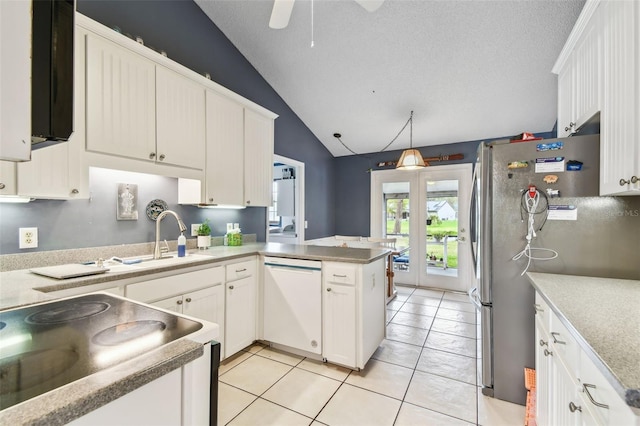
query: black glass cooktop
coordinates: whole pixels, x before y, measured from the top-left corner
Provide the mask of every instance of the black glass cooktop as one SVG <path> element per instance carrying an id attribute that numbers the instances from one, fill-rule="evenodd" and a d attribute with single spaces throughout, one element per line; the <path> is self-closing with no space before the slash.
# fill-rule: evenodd
<path id="1" fill-rule="evenodd" d="M 104 369 L 128 360 L 200 329 L 203 325 L 198 322 L 105 294 L 92 294 L 28 307 L 0 312 L 0 409 L 4 409 Z"/>

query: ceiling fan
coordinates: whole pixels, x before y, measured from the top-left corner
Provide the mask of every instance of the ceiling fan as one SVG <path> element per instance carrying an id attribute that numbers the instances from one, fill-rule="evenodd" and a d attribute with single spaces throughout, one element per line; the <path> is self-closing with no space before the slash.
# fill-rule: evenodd
<path id="1" fill-rule="evenodd" d="M 273 29 L 282 29 L 287 27 L 295 0 L 274 0 L 274 4 L 269 24 L 269 27 Z M 353 0 L 370 13 L 378 9 L 385 0 Z"/>

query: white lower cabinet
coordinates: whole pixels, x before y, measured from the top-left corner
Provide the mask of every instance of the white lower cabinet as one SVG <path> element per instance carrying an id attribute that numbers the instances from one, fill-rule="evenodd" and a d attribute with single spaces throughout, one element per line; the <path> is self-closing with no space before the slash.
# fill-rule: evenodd
<path id="1" fill-rule="evenodd" d="M 384 258 L 369 264 L 353 264 L 333 262 L 323 262 L 323 347 L 322 356 L 327 361 L 358 369 L 363 368 L 385 337 L 385 315 Z"/>
<path id="2" fill-rule="evenodd" d="M 256 339 L 256 327 L 257 267 L 257 257 L 253 256 L 248 260 L 226 265 L 226 278 L 225 289 L 226 293 L 225 322 L 225 345 L 223 358 L 227 358 L 253 343 Z"/>
<path id="3" fill-rule="evenodd" d="M 536 340 L 536 424 L 540 426 L 555 425 L 567 426 L 572 425 L 627 425 L 631 426 L 640 424 L 640 417 L 635 415 L 630 408 L 616 392 L 584 350 L 578 346 L 577 340 L 560 321 L 559 316 L 553 312 L 538 293 L 536 293 L 536 318 L 535 322 Z"/>
<path id="4" fill-rule="evenodd" d="M 121 426 L 152 425 L 182 425 L 182 373 L 181 369 L 177 369 L 93 411 L 68 424 L 75 426 L 85 425 L 89 426 L 112 425 L 117 424 Z M 161 394 L 161 404 L 157 399 Z"/>
<path id="5" fill-rule="evenodd" d="M 215 267 L 198 270 L 128 285 L 125 293 L 126 297 L 197 318 L 219 324 L 219 342 L 224 343 L 224 266 Z"/>
<path id="6" fill-rule="evenodd" d="M 323 357 L 328 361 L 347 366 L 355 366 L 356 362 L 356 290 L 355 285 L 343 285 L 325 281 L 323 296 Z"/>

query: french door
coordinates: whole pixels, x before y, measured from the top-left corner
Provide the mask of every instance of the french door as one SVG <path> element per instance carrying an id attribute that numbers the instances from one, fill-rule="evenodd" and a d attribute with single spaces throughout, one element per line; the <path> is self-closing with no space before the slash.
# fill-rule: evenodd
<path id="1" fill-rule="evenodd" d="M 371 237 L 395 238 L 397 255 L 394 261 L 395 282 L 458 291 L 467 291 L 472 285 L 469 235 L 469 208 L 471 184 L 471 163 L 460 165 L 432 166 L 416 171 L 400 171 L 392 170 L 372 172 L 371 189 Z"/>

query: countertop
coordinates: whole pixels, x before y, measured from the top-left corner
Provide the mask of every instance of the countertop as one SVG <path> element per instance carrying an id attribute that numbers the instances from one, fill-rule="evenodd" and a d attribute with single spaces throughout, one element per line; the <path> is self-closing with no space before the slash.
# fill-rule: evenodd
<path id="1" fill-rule="evenodd" d="M 149 268 L 118 268 L 101 274 L 61 280 L 40 276 L 32 273 L 27 269 L 19 269 L 0 273 L 0 281 L 2 285 L 0 292 L 0 310 L 13 308 L 54 299 L 60 297 L 50 294 L 53 292 L 91 285 L 120 281 L 129 284 L 154 274 L 217 263 L 251 255 L 260 255 L 301 259 L 366 264 L 385 257 L 390 253 L 388 249 L 351 248 L 271 243 L 252 243 L 240 246 L 217 246 L 202 250 L 189 250 L 186 257 L 180 263 L 168 262 L 164 266 L 161 262 Z M 80 262 L 80 259 L 65 258 L 63 252 L 54 256 L 59 264 Z M 198 255 L 189 258 L 191 254 Z M 111 256 L 104 255 L 103 259 Z M 32 267 L 42 265 L 28 265 Z"/>
<path id="2" fill-rule="evenodd" d="M 389 253 L 389 249 L 369 249 L 271 243 L 252 243 L 238 247 L 217 246 L 204 250 L 189 250 L 187 257 L 181 258 L 179 263 L 171 262 L 165 264 L 161 261 L 148 268 L 115 268 L 103 274 L 61 280 L 40 276 L 30 272 L 29 268 L 70 263 L 79 263 L 99 257 L 106 258 L 116 255 L 123 257 L 140 255 L 140 250 L 147 250 L 149 246 L 145 244 L 135 248 L 124 246 L 31 253 L 27 255 L 6 255 L 1 258 L 5 272 L 0 272 L 0 310 L 9 309 L 53 300 L 61 297 L 60 291 L 103 284 L 105 288 L 115 285 L 129 284 L 164 274 L 177 273 L 182 269 L 210 265 L 252 255 L 262 255 L 280 257 L 365 264 L 386 257 Z M 0 411 L 0 424 L 64 424 L 124 395 L 201 356 L 203 352 L 202 345 L 187 338 L 176 341 L 119 365 L 88 376 L 63 387 Z"/>
<path id="3" fill-rule="evenodd" d="M 628 405 L 640 409 L 640 280 L 615 279 L 539 273 L 529 272 L 528 277 L 534 287 L 573 334 L 582 348 Z"/>

